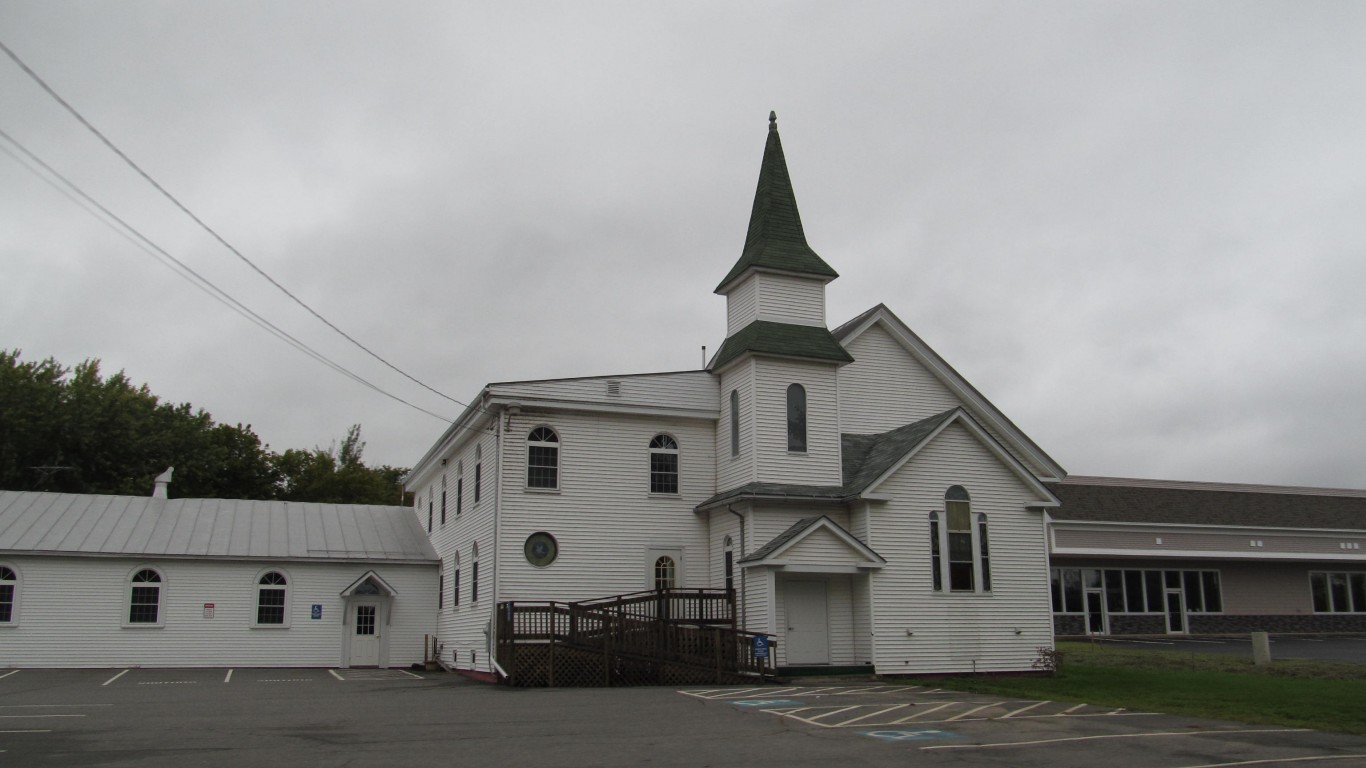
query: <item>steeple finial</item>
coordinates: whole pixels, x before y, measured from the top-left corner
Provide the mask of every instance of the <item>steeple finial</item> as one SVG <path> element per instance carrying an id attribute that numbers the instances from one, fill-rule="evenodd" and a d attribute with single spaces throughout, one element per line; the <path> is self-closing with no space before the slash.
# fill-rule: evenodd
<path id="1" fill-rule="evenodd" d="M 777 119 L 776 115 L 776 111 L 771 111 L 769 118 L 770 127 L 770 131 L 776 131 L 776 123 Z"/>

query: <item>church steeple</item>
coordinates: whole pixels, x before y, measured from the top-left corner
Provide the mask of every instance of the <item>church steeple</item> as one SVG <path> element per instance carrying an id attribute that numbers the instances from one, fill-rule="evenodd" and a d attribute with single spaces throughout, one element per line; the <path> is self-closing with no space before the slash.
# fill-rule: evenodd
<path id="1" fill-rule="evenodd" d="M 776 113 L 770 112 L 769 129 L 745 244 L 739 260 L 717 287 L 715 293 L 723 293 L 741 276 L 753 269 L 768 270 L 817 278 L 825 282 L 838 277 L 838 273 L 821 259 L 807 244 L 796 203 L 776 123 Z"/>

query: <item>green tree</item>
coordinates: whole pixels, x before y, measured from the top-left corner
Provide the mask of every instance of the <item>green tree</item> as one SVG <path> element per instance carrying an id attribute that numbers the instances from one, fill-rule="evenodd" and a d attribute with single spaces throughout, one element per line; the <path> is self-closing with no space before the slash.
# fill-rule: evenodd
<path id="1" fill-rule="evenodd" d="M 69 370 L 51 358 L 37 362 L 23 361 L 19 351 L 0 350 L 0 489 L 143 495 L 150 493 L 154 478 L 170 466 L 176 469 L 169 493 L 176 497 L 271 499 L 342 503 L 401 504 L 400 481 L 406 470 L 385 466 L 365 467 L 359 424 L 351 427 L 340 447 L 329 450 L 271 452 L 249 426 L 216 424 L 209 413 L 188 404 L 164 403 L 144 385 L 134 386 L 123 371 L 104 377 L 98 360 L 88 360 Z"/>
<path id="2" fill-rule="evenodd" d="M 365 444 L 361 439 L 361 426 L 357 424 L 350 427 L 340 446 L 334 445 L 328 449 L 318 447 L 310 451 L 290 449 L 279 455 L 274 465 L 281 479 L 279 498 L 295 501 L 396 505 L 404 502 L 400 482 L 407 470 L 386 466 L 366 467 L 362 459 Z"/>

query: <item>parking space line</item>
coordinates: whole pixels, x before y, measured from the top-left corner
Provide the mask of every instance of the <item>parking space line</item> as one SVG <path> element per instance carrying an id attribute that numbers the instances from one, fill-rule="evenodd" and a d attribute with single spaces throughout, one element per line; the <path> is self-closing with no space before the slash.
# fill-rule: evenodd
<path id="1" fill-rule="evenodd" d="M 228 669 L 223 681 L 225 684 L 230 682 L 233 674 L 234 669 Z"/>
<path id="2" fill-rule="evenodd" d="M 820 714 L 807 719 L 807 722 L 814 722 L 819 719 L 827 717 L 854 709 L 858 708 L 858 705 L 851 705 Z"/>
<path id="3" fill-rule="evenodd" d="M 1359 758 L 1366 757 L 1366 754 L 1348 754 L 1344 755 L 1303 756 L 1299 757 L 1264 759 L 1188 766 L 1182 768 L 1225 768 L 1233 766 L 1257 765 L 1342 759 Z"/>
<path id="4" fill-rule="evenodd" d="M 990 702 L 966 711 L 960 714 L 946 719 L 944 722 L 949 722 L 962 719 L 977 712 L 994 706 L 998 706 L 1001 702 Z"/>
<path id="5" fill-rule="evenodd" d="M 416 674 L 405 670 L 395 670 L 414 679 L 423 680 L 422 676 Z"/>
<path id="6" fill-rule="evenodd" d="M 884 708 L 875 712 L 857 717 L 840 723 L 840 727 L 847 727 L 856 722 L 881 715 L 891 711 L 904 708 L 912 705 L 909 703 L 903 703 Z"/>
<path id="7" fill-rule="evenodd" d="M 0 734 L 13 734 L 36 733 L 50 733 L 52 729 L 21 729 L 19 730 L 0 730 Z"/>
<path id="8" fill-rule="evenodd" d="M 21 670 L 16 669 L 11 671 L 4 674 L 0 675 L 0 679 L 3 679 L 15 674 L 16 674 Z"/>
<path id="9" fill-rule="evenodd" d="M 111 684 L 127 673 L 130 669 L 125 669 L 120 672 L 100 685 L 107 686 Z"/>
<path id="10" fill-rule="evenodd" d="M 1075 711 L 1087 706 L 1085 703 L 1081 703 L 1060 712 L 1055 715 L 1058 716 L 1064 716 L 1069 714 Z"/>
<path id="11" fill-rule="evenodd" d="M 1039 701 L 1034 703 L 1013 711 L 1002 716 L 1000 719 L 1006 719 L 1051 702 L 1052 701 Z"/>
<path id="12" fill-rule="evenodd" d="M 332 669 L 328 669 L 328 672 L 335 678 L 339 681 L 345 682 L 345 678 L 340 675 L 337 671 Z"/>
<path id="13" fill-rule="evenodd" d="M 940 710 L 951 706 L 958 702 L 946 702 L 924 711 L 918 712 L 914 715 L 894 721 L 890 725 L 901 725 L 931 714 Z"/>
<path id="14" fill-rule="evenodd" d="M 0 719 L 18 719 L 25 718 L 29 719 L 48 718 L 63 718 L 86 717 L 86 714 L 74 714 L 43 714 L 21 715 L 0 715 Z"/>
<path id="15" fill-rule="evenodd" d="M 921 747 L 922 750 L 952 749 L 985 749 L 990 748 L 1032 746 L 1057 743 L 1109 739 L 1210 735 L 1223 734 L 1278 733 L 1306 732 L 1313 729 L 1255 729 L 1239 730 L 1235 729 L 1221 730 L 1164 732 L 1093 735 L 1024 741 L 981 744 L 952 744 Z"/>

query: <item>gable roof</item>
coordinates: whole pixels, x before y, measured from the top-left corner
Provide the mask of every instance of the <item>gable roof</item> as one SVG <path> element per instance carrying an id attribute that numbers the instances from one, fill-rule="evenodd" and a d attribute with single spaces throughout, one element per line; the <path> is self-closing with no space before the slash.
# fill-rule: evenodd
<path id="1" fill-rule="evenodd" d="M 957 407 L 883 433 L 869 435 L 841 434 L 843 484 L 839 486 L 823 486 L 752 482 L 717 494 L 698 505 L 696 512 L 741 500 L 796 501 L 811 503 L 842 504 L 858 498 L 875 498 L 865 495 L 874 491 L 881 482 L 951 424 L 960 423 L 1040 497 L 1042 506 L 1056 506 L 1057 500 L 1050 490 L 976 422 L 963 408 Z"/>
<path id="2" fill-rule="evenodd" d="M 865 561 L 880 566 L 887 561 L 842 527 L 826 516 L 821 515 L 801 519 L 761 547 L 738 561 L 740 565 L 757 564 L 776 557 L 816 532 L 822 530 L 826 530 L 863 557 Z"/>
<path id="3" fill-rule="evenodd" d="M 1089 477 L 1073 477 L 1051 487 L 1063 504 L 1049 513 L 1055 521 L 1100 522 L 1350 530 L 1366 530 L 1366 491 Z"/>
<path id="4" fill-rule="evenodd" d="M 771 112 L 769 129 L 745 243 L 741 257 L 717 287 L 715 293 L 724 293 L 728 286 L 752 269 L 764 269 L 819 278 L 827 282 L 837 277 L 837 273 L 810 248 L 805 238 L 776 124 L 776 113 Z"/>
<path id="5" fill-rule="evenodd" d="M 710 371 L 717 371 L 746 353 L 834 362 L 842 364 L 852 362 L 853 358 L 825 327 L 809 326 L 756 320 L 726 339 L 718 350 L 709 367 Z"/>
<path id="6" fill-rule="evenodd" d="M 21 554 L 236 559 L 436 562 L 438 558 L 411 509 L 405 507 L 214 499 L 160 499 L 145 497 L 0 491 L 0 553 Z"/>
<path id="7" fill-rule="evenodd" d="M 987 426 L 1014 449 L 1017 454 L 1025 457 L 1046 473 L 1043 479 L 1048 481 L 1059 480 L 1066 477 L 1066 470 L 1035 443 L 979 391 L 916 334 L 884 304 L 880 303 L 830 331 L 834 338 L 845 347 L 873 325 L 880 325 L 904 348 L 914 356 L 931 374 L 945 385 L 974 417 Z"/>

